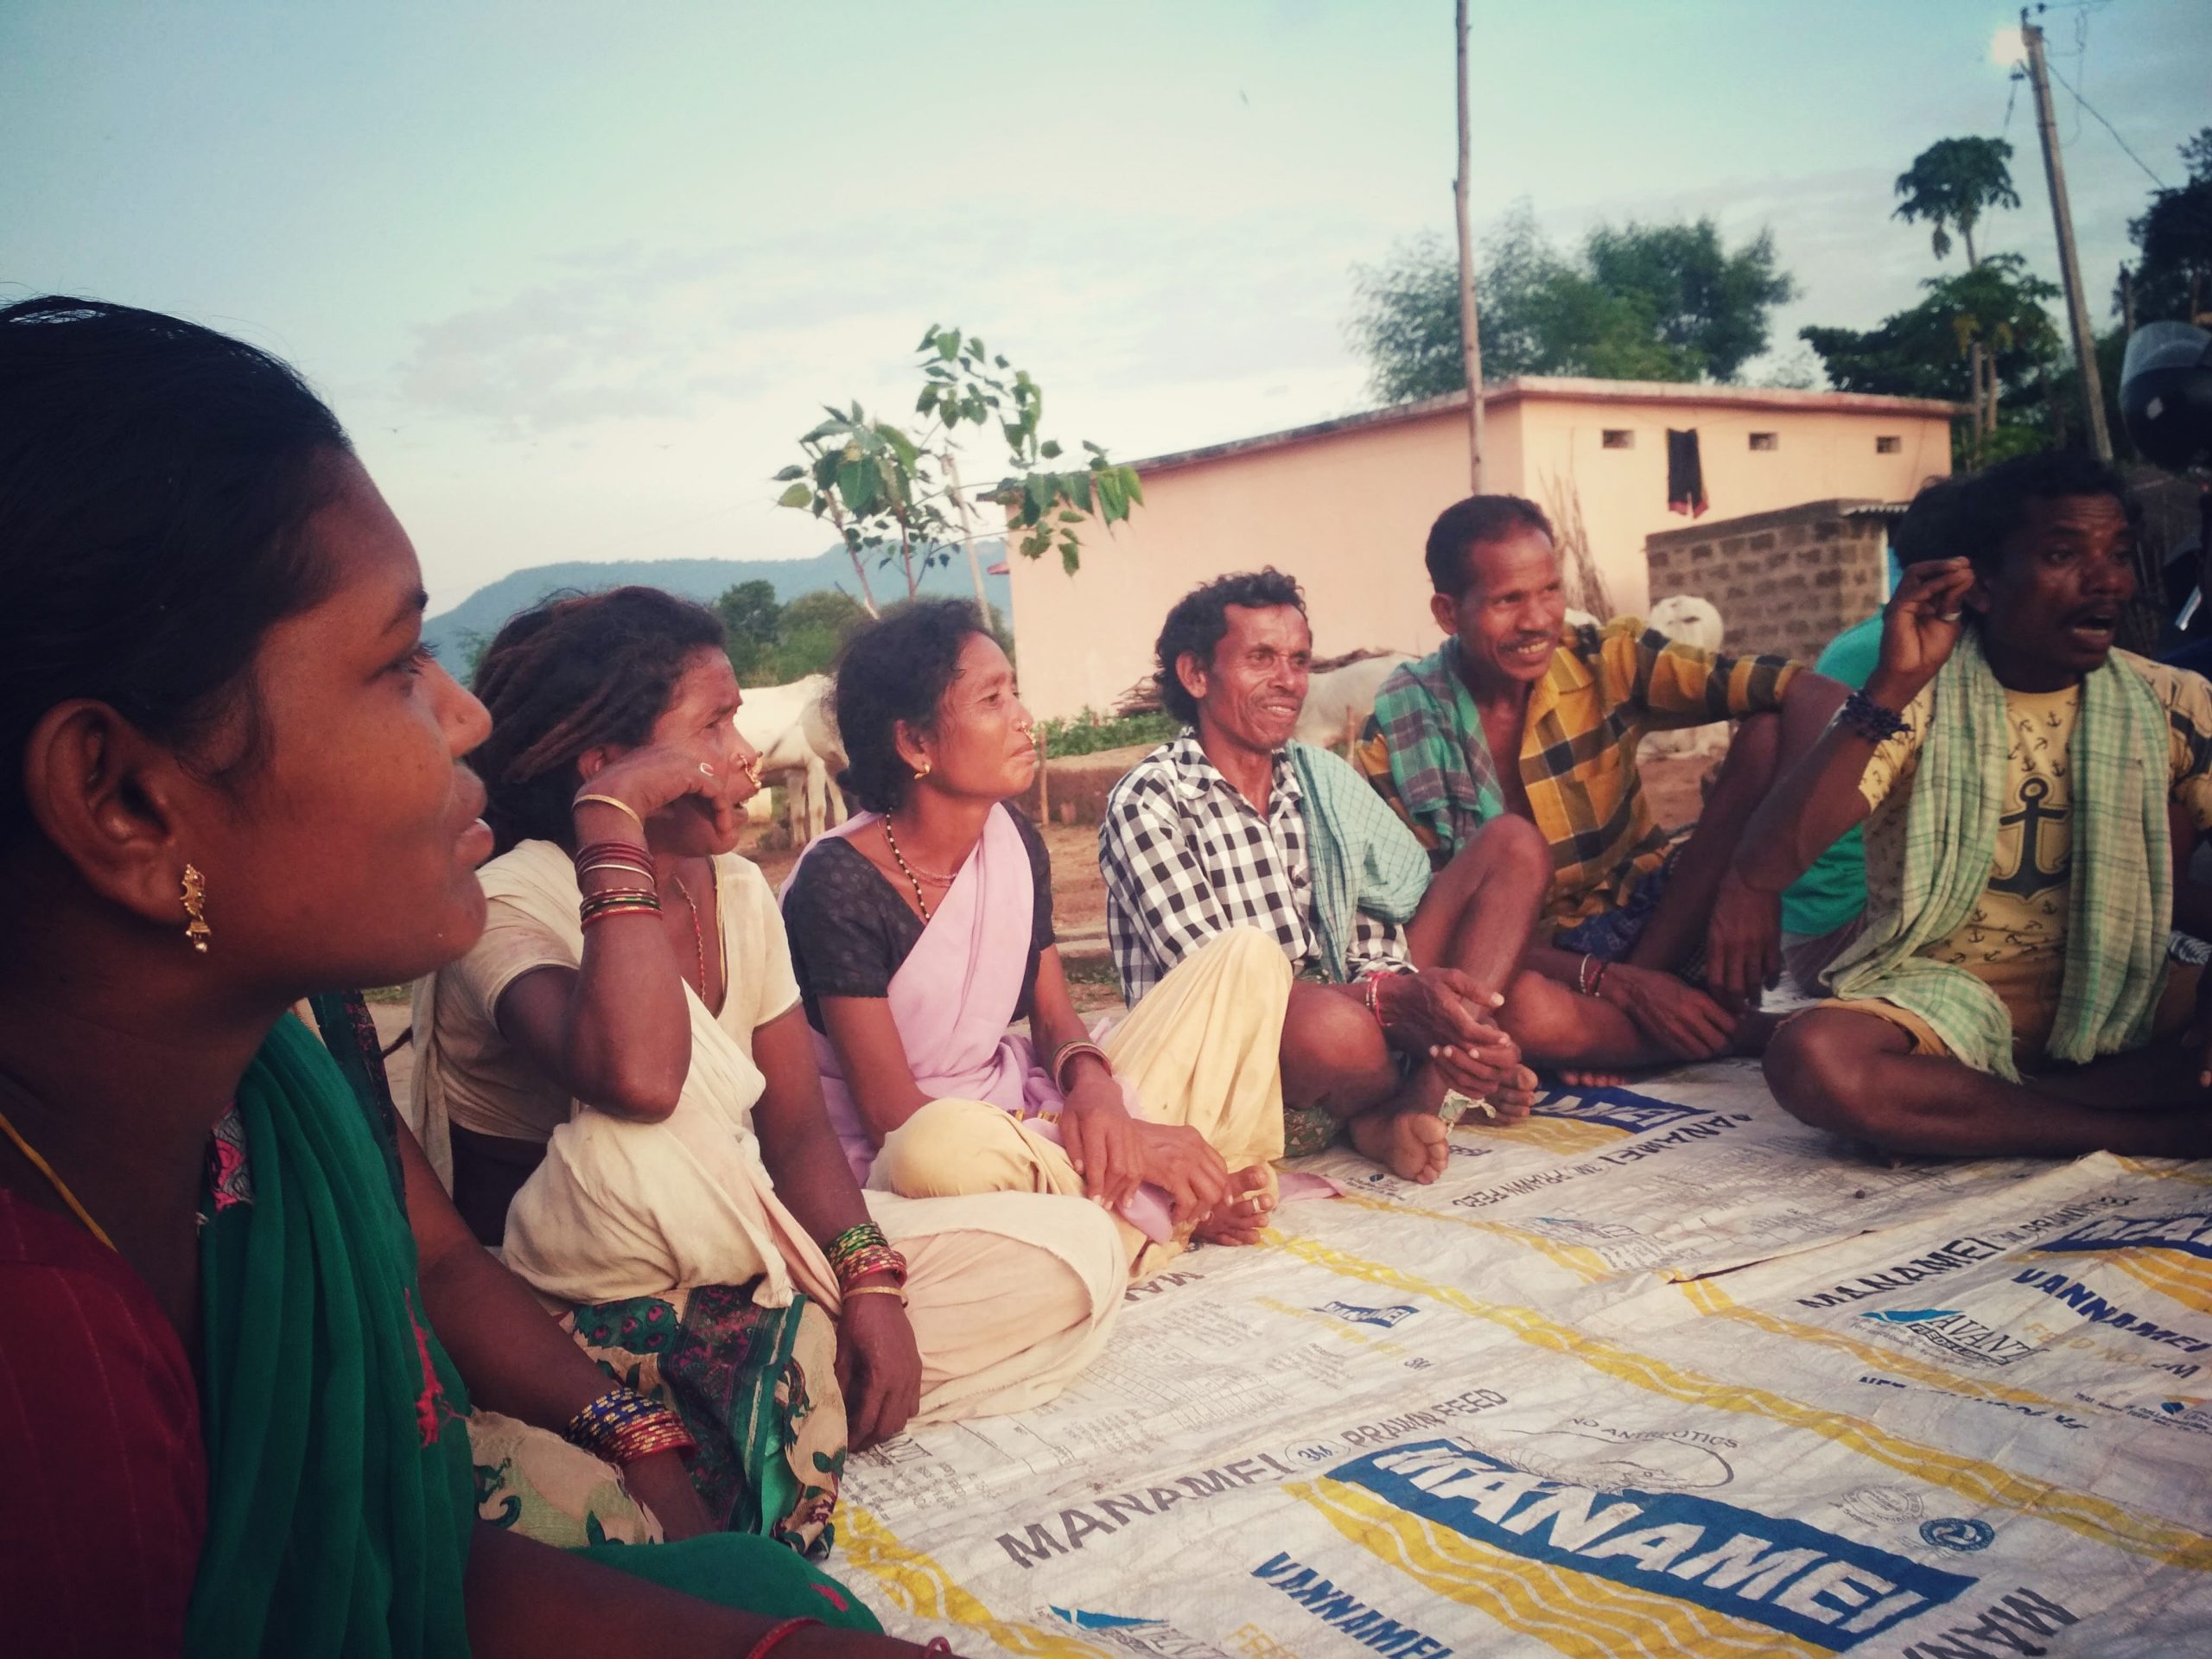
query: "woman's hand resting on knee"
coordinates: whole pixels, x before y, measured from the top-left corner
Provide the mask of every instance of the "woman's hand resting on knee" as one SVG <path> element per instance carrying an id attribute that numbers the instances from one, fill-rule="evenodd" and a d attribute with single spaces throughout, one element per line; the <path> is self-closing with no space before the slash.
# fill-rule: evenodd
<path id="1" fill-rule="evenodd" d="M 1170 1197 L 1173 1218 L 1179 1226 L 1194 1225 L 1211 1215 L 1230 1191 L 1230 1178 L 1224 1159 L 1196 1130 L 1185 1127 L 1137 1122 L 1136 1127 L 1143 1150 L 1142 1179 L 1162 1188 Z"/>
<path id="2" fill-rule="evenodd" d="M 845 1399 L 849 1436 L 854 1451 L 862 1451 L 899 1434 L 918 1408 L 922 1365 L 914 1333 L 901 1300 L 885 1294 L 846 1295 L 837 1325 L 836 1372 Z M 873 1277 L 861 1282 L 880 1282 Z"/>
<path id="3" fill-rule="evenodd" d="M 1102 1067 L 1082 1065 L 1066 1097 L 1059 1122 L 1063 1146 L 1075 1171 L 1084 1178 L 1086 1193 L 1109 1210 L 1117 1211 L 1132 1198 L 1146 1178 L 1144 1146 L 1138 1122 L 1129 1116 L 1121 1088 Z"/>

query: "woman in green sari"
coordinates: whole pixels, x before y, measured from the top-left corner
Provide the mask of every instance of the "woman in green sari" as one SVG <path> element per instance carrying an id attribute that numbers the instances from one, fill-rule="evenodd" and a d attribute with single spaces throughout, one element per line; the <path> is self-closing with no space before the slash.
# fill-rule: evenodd
<path id="1" fill-rule="evenodd" d="M 416 1215 L 420 1157 L 365 1104 L 336 1059 L 287 1009 L 302 994 L 418 976 L 464 951 L 482 926 L 483 789 L 461 760 L 486 734 L 485 713 L 422 650 L 423 588 L 413 550 L 326 408 L 282 365 L 252 348 L 172 318 L 90 302 L 38 299 L 0 310 L 0 1650 L 13 1654 L 524 1655 L 576 1648 L 700 1656 L 905 1654 L 846 1590 L 775 1543 L 731 1535 L 563 1552 L 480 1522 L 467 1432 L 471 1387 L 517 1416 L 558 1419 L 588 1376 L 538 1355 L 576 1354 L 512 1281 L 437 1248 L 421 1274 L 416 1240 L 466 1236 L 450 1207 Z M 671 1446 L 582 1412 L 578 1421 L 664 1472 Z M 678 1532 L 697 1524 L 675 1482 L 659 1487 Z"/>

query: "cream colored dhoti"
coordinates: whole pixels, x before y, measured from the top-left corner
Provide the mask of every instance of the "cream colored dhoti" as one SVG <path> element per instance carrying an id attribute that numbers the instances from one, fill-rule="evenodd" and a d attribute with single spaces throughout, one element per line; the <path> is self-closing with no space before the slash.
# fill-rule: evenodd
<path id="1" fill-rule="evenodd" d="M 1194 1128 L 1223 1158 L 1231 1173 L 1257 1166 L 1270 1169 L 1283 1150 L 1279 1043 L 1294 972 L 1277 940 L 1256 929 L 1239 928 L 1223 933 L 1179 963 L 1101 1043 L 1116 1077 L 1134 1086 L 1147 1122 Z M 925 1200 L 991 1193 L 1084 1194 L 1084 1183 L 1061 1147 L 1014 1115 L 988 1102 L 941 1098 L 925 1104 L 886 1139 L 870 1173 L 870 1188 Z M 1172 1244 L 1151 1247 L 1135 1227 L 1115 1219 L 1133 1272 L 1154 1270 L 1182 1247 L 1186 1228 Z"/>

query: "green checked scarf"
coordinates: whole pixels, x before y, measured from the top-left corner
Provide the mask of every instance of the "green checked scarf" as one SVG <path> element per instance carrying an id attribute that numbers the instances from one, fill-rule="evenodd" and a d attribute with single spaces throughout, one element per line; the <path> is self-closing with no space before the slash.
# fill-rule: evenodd
<path id="1" fill-rule="evenodd" d="M 1344 983 L 1358 911 L 1401 925 L 1413 916 L 1430 882 L 1428 855 L 1401 819 L 1351 766 L 1328 750 L 1294 741 L 1287 752 L 1303 797 L 1314 927 L 1331 982 Z"/>
<path id="2" fill-rule="evenodd" d="M 1962 926 L 1986 887 L 1993 862 L 2011 747 L 2005 690 L 1986 663 L 1976 629 L 1967 629 L 1934 683 L 1932 709 L 1905 811 L 1904 860 L 1896 901 L 1879 914 L 1870 908 L 1866 928 L 1824 976 L 1834 997 L 1888 1001 L 1923 1019 L 1966 1065 L 2017 1082 L 2011 1020 L 1999 996 L 1968 970 L 1919 954 Z M 2167 717 L 2154 691 L 2116 655 L 2085 678 L 2069 753 L 2074 821 L 2071 894 L 2060 1003 L 2046 1050 L 2051 1058 L 2076 1065 L 2145 1042 L 2164 982 L 2171 896 L 2166 779 L 2170 764 Z"/>
<path id="3" fill-rule="evenodd" d="M 1437 652 L 1394 671 L 1380 689 L 1374 713 L 1375 723 L 1387 742 L 1393 784 L 1408 816 L 1433 834 L 1440 848 L 1452 851 L 1466 844 L 1484 823 L 1503 813 L 1503 801 L 1478 712 L 1459 673 L 1458 639 L 1447 639 Z"/>

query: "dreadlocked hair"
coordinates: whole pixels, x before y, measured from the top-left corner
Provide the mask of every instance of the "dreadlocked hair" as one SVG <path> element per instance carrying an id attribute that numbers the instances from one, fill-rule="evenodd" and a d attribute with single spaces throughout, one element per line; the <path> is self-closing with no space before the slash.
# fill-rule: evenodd
<path id="1" fill-rule="evenodd" d="M 575 763 L 586 751 L 603 746 L 632 747 L 646 742 L 690 662 L 700 651 L 724 649 L 724 626 L 715 612 L 656 588 L 630 585 L 595 594 L 555 596 L 509 620 L 484 652 L 475 671 L 474 690 L 493 719 L 493 734 L 471 758 L 490 793 L 486 816 L 500 854 L 527 839 L 543 839 L 569 849 L 573 842 L 572 801 L 582 785 Z"/>

